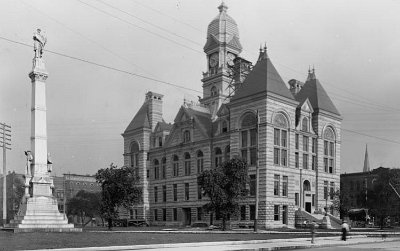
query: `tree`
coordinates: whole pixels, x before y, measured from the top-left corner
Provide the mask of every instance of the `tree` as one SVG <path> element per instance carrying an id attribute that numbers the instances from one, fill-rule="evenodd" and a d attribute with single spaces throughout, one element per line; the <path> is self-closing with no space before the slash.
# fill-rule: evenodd
<path id="1" fill-rule="evenodd" d="M 142 188 L 138 186 L 139 178 L 133 168 L 124 166 L 119 168 L 111 163 L 109 168 L 99 170 L 95 175 L 96 179 L 101 185 L 102 190 L 101 193 L 101 202 L 100 209 L 104 218 L 107 220 L 109 229 L 111 231 L 113 219 L 118 218 L 118 207 L 130 208 L 132 205 L 142 202 Z"/>
<path id="2" fill-rule="evenodd" d="M 204 195 L 209 197 L 210 201 L 202 207 L 208 212 L 212 212 L 218 215 L 222 218 L 222 230 L 226 230 L 226 221 L 231 216 L 237 215 L 240 207 L 239 202 L 248 192 L 246 185 L 248 181 L 248 172 L 247 163 L 240 159 L 234 158 L 213 169 L 203 171 L 197 178 L 198 183 L 202 190 Z"/>
<path id="3" fill-rule="evenodd" d="M 368 195 L 366 203 L 367 206 L 370 210 L 371 214 L 375 216 L 379 220 L 379 224 L 382 230 L 385 218 L 389 215 L 392 210 L 392 206 L 394 203 L 398 204 L 399 199 L 396 194 L 391 185 L 399 191 L 400 177 L 400 169 L 390 169 L 382 168 L 378 175 L 378 177 L 375 181 L 372 189 L 369 189 L 367 195 Z"/>
<path id="4" fill-rule="evenodd" d="M 350 203 L 351 199 L 349 194 L 347 191 L 347 193 L 343 190 L 336 190 L 338 191 L 334 191 L 332 195 L 333 197 L 331 208 L 336 211 L 340 213 L 340 218 L 344 219 L 344 217 L 348 215 L 349 210 L 351 209 L 351 205 Z"/>
<path id="5" fill-rule="evenodd" d="M 82 228 L 91 221 L 84 223 L 86 217 L 90 217 L 90 219 L 96 216 L 101 216 L 100 207 L 100 200 L 101 196 L 100 193 L 86 192 L 88 191 L 80 190 L 74 197 L 69 199 L 67 203 L 67 215 L 73 215 L 77 216 L 81 218 Z"/>

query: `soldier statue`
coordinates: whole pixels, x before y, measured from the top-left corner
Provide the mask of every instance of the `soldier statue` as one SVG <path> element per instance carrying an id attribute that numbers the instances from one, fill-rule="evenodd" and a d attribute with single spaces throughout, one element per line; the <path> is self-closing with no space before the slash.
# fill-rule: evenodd
<path id="1" fill-rule="evenodd" d="M 43 50 L 44 47 L 47 41 L 46 37 L 42 34 L 41 33 L 41 29 L 37 29 L 33 36 L 34 44 L 35 58 L 42 58 Z"/>

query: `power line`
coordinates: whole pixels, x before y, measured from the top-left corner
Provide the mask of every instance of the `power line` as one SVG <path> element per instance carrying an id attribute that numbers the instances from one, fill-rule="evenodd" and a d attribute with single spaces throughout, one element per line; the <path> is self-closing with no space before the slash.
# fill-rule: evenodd
<path id="1" fill-rule="evenodd" d="M 203 44 L 198 43 L 198 42 L 185 37 L 180 35 L 176 33 L 166 29 L 162 27 L 147 21 L 128 12 L 120 9 L 101 0 L 96 0 L 99 2 L 100 2 L 105 5 L 120 12 L 127 14 L 127 15 L 147 24 L 157 28 L 163 31 L 175 36 L 183 39 L 187 41 L 195 44 L 200 46 Z"/>
<path id="2" fill-rule="evenodd" d="M 161 38 L 171 42 L 179 45 L 190 50 L 200 53 L 204 53 L 202 51 L 192 48 L 184 44 L 178 42 L 174 40 L 151 31 L 145 28 L 128 21 L 112 14 L 99 8 L 92 5 L 84 2 L 80 0 L 76 0 L 79 2 L 85 5 L 102 13 L 106 15 L 114 18 L 132 26 L 140 29 L 145 31 L 146 32 Z"/>
<path id="3" fill-rule="evenodd" d="M 391 139 L 382 138 L 377 136 L 371 135 L 365 133 L 359 132 L 353 130 L 342 128 L 343 131 L 345 131 L 356 134 L 368 137 L 377 139 L 388 142 L 396 144 L 399 144 L 400 146 L 400 142 L 399 141 L 389 140 Z"/>
<path id="4" fill-rule="evenodd" d="M 194 92 L 199 93 L 203 93 L 199 91 L 191 88 L 190 88 L 175 84 L 161 80 L 154 78 L 131 72 L 102 64 L 87 60 L 61 53 L 49 50 L 45 50 L 46 52 L 67 58 L 75 60 L 93 65 L 111 70 L 118 72 L 119 72 L 133 76 L 138 77 L 156 82 L 164 84 Z M 28 44 L 9 39 L 1 36 L 0 35 L 0 39 L 17 44 L 28 47 L 32 48 L 32 46 Z"/>
<path id="5" fill-rule="evenodd" d="M 25 1 L 21 1 L 23 4 L 35 10 L 60 25 L 64 27 L 75 34 L 102 48 L 104 50 L 108 52 L 114 56 L 121 59 L 126 62 L 139 69 L 153 76 L 155 76 L 150 72 L 148 71 L 136 64 L 112 51 L 108 48 L 102 45 L 96 41 L 73 29 L 69 27 L 63 23 L 52 17 L 46 13 L 32 5 L 24 2 Z"/>

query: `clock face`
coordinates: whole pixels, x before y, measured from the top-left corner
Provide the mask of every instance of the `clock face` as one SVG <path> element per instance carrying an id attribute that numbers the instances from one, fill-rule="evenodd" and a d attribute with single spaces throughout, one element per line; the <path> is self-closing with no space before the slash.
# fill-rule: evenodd
<path id="1" fill-rule="evenodd" d="M 227 57 L 227 62 L 228 66 L 233 66 L 234 64 L 234 60 L 236 57 L 236 55 L 232 53 L 228 52 Z"/>
<path id="2" fill-rule="evenodd" d="M 213 53 L 210 57 L 209 62 L 210 67 L 214 67 L 217 66 L 218 62 L 218 55 L 216 52 L 214 55 Z"/>

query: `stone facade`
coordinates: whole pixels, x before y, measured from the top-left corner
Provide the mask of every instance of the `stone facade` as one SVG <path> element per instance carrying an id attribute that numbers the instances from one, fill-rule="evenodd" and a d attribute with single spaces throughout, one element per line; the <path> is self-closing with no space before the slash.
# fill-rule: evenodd
<path id="1" fill-rule="evenodd" d="M 207 199 L 200 195 L 196 176 L 203 170 L 212 168 L 233 157 L 245 158 L 248 162 L 250 181 L 249 185 L 250 193 L 242 203 L 240 214 L 231 219 L 239 224 L 253 222 L 255 215 L 255 181 L 259 181 L 259 196 L 258 223 L 260 228 L 291 227 L 295 226 L 295 210 L 301 209 L 311 213 L 323 211 L 329 202 L 328 189 L 339 189 L 341 131 L 341 119 L 340 115 L 315 75 L 315 70 L 310 70 L 305 84 L 295 80 L 289 81 L 296 84 L 296 88 L 289 89 L 277 72 L 267 54 L 266 48 L 260 50 L 260 57 L 253 67 L 250 62 L 239 57 L 242 48 L 236 23 L 227 13 L 227 7 L 222 3 L 219 7 L 220 12 L 208 27 L 207 40 L 204 50 L 209 69 L 203 74 L 203 97 L 197 102 L 184 102 L 177 114 L 173 124 L 166 124 L 162 118 L 162 101 L 155 105 L 151 101 L 164 99 L 160 94 L 147 93 L 145 102 L 122 135 L 124 139 L 124 164 L 137 168 L 144 191 L 144 203 L 132 209 L 141 217 L 149 221 L 154 225 L 192 225 L 199 222 L 213 224 L 217 217 L 201 210 Z M 243 68 L 242 62 L 246 62 L 245 68 L 249 71 L 244 75 L 234 70 Z M 256 177 L 256 166 L 258 162 L 259 177 Z M 155 95 L 156 99 L 148 99 L 150 95 Z M 226 90 L 233 89 L 233 93 Z M 239 79 L 240 83 L 233 81 Z"/>

